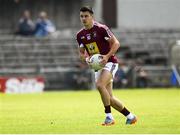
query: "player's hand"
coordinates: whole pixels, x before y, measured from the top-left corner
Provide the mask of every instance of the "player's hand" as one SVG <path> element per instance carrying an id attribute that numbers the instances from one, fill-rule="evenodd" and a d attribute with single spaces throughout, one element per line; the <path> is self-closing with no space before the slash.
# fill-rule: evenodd
<path id="1" fill-rule="evenodd" d="M 89 67 L 92 68 L 91 62 L 90 61 L 90 57 L 86 57 L 85 60 Z"/>
<path id="2" fill-rule="evenodd" d="M 85 60 L 85 61 L 89 66 L 90 64 L 90 57 L 86 57 Z"/>
<path id="3" fill-rule="evenodd" d="M 105 56 L 107 55 L 102 55 L 102 57 L 101 64 L 104 65 L 108 62 L 109 57 Z"/>

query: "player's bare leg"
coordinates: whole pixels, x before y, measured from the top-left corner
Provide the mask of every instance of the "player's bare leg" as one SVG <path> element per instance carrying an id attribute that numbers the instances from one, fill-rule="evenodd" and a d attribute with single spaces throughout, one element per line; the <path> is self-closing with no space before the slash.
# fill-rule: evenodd
<path id="1" fill-rule="evenodd" d="M 106 89 L 108 90 L 110 97 L 110 105 L 115 109 L 120 112 L 124 107 L 122 102 L 115 97 L 113 96 L 112 91 L 112 81 L 111 81 L 107 84 Z"/>
<path id="2" fill-rule="evenodd" d="M 110 105 L 115 109 L 121 113 L 125 116 L 127 117 L 126 125 L 127 124 L 134 124 L 137 120 L 136 116 L 131 113 L 130 113 L 128 109 L 124 107 L 123 103 L 115 97 L 113 96 L 112 91 L 112 86 L 113 84 L 111 80 L 106 86 L 107 91 L 108 90 L 110 97 Z"/>
<path id="3" fill-rule="evenodd" d="M 106 88 L 106 86 L 108 82 L 111 78 L 109 75 L 108 71 L 104 70 L 103 69 L 96 83 L 96 86 L 99 91 L 99 92 L 101 96 L 102 101 L 104 105 L 105 106 L 110 105 L 110 97 L 109 93 Z"/>
<path id="4" fill-rule="evenodd" d="M 101 125 L 106 125 L 106 126 L 114 124 L 114 119 L 111 113 L 110 100 L 110 95 L 107 89 L 106 88 L 106 87 L 108 83 L 111 79 L 111 75 L 109 71 L 105 70 L 102 70 L 102 71 L 96 83 L 96 86 L 101 96 L 101 98 L 105 108 L 106 118 L 103 124 Z"/>

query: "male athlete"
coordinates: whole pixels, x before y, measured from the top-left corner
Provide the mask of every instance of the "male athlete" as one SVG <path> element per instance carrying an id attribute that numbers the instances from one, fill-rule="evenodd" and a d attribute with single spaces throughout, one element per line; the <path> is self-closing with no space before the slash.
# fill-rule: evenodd
<path id="1" fill-rule="evenodd" d="M 118 99 L 113 96 L 112 91 L 112 81 L 118 68 L 117 58 L 116 58 L 115 54 L 119 47 L 120 47 L 120 43 L 106 25 L 101 24 L 95 21 L 94 20 L 93 15 L 93 11 L 91 7 L 85 6 L 80 9 L 80 19 L 84 27 L 77 33 L 77 41 L 79 45 L 79 52 L 81 60 L 87 62 L 85 63 L 90 64 L 89 62 L 89 58 L 94 54 L 99 53 L 103 56 L 101 64 L 103 64 L 104 68 L 95 72 L 95 76 L 96 86 L 101 96 L 102 101 L 105 108 L 106 117 L 104 122 L 101 124 L 105 126 L 113 125 L 115 122 L 113 117 L 111 113 L 111 106 L 115 109 L 121 113 L 126 117 L 127 117 L 126 124 L 134 124 L 137 120 L 136 116 L 134 114 L 130 113 L 128 109 L 124 107 L 124 106 Z"/>

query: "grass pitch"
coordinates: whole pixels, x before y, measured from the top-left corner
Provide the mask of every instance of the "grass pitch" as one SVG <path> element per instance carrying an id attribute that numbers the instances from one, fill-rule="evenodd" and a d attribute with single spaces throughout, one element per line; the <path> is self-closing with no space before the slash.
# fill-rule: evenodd
<path id="1" fill-rule="evenodd" d="M 180 89 L 149 89 L 141 90 L 134 89 L 130 90 L 114 90 L 114 95 L 123 101 L 126 106 L 134 113 L 138 116 L 138 120 L 137 124 L 133 125 L 125 125 L 125 117 L 116 111 L 112 109 L 112 112 L 116 121 L 116 124 L 112 126 L 106 127 L 101 126 L 101 122 L 105 119 L 104 110 L 98 91 L 81 91 L 75 92 L 71 91 L 65 92 L 46 92 L 39 94 L 0 94 L 0 134 L 5 133 L 12 134 L 16 133 L 21 134 L 56 133 L 60 134 L 71 133 L 71 134 L 75 133 L 80 134 L 80 133 L 89 134 L 126 134 L 139 133 L 143 134 L 150 133 L 167 134 L 180 133 Z"/>

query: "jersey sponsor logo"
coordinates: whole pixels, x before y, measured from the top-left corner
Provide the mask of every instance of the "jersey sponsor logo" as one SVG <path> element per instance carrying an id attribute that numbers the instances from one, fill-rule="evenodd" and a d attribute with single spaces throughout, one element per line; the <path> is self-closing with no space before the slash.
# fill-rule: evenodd
<path id="1" fill-rule="evenodd" d="M 82 36 L 81 39 L 85 39 L 85 36 Z"/>
<path id="2" fill-rule="evenodd" d="M 89 54 L 93 55 L 92 54 L 100 53 L 99 49 L 96 42 L 91 42 L 93 43 L 86 44 L 86 46 L 88 50 Z"/>

